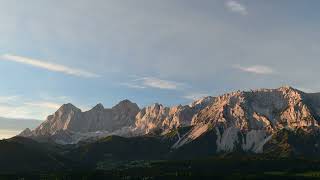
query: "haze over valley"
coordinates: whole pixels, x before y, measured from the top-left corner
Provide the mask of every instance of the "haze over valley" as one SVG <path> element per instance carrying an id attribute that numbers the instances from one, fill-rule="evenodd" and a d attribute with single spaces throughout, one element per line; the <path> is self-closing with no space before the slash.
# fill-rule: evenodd
<path id="1" fill-rule="evenodd" d="M 24 119 L 16 119 L 6 118 L 0 117 L 0 139 L 7 138 L 9 138 L 17 135 L 26 128 L 31 128 L 31 129 L 35 128 L 42 123 L 41 122 L 40 120 Z"/>

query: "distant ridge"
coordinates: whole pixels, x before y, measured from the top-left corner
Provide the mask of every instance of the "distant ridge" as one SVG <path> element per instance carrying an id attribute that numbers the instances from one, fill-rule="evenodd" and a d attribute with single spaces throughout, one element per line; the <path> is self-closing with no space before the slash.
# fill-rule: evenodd
<path id="1" fill-rule="evenodd" d="M 243 151 L 251 151 L 257 153 L 261 153 L 265 144 L 271 139 L 273 134 L 275 134 L 283 129 L 303 129 L 307 131 L 314 129 L 319 129 L 320 115 L 320 95 L 316 93 L 305 93 L 289 86 L 284 86 L 276 89 L 260 89 L 248 91 L 239 91 L 228 93 L 215 97 L 208 96 L 195 101 L 189 105 L 181 105 L 170 107 L 166 107 L 158 103 L 140 109 L 136 104 L 128 100 L 122 101 L 110 109 L 105 109 L 102 104 L 98 104 L 89 111 L 83 112 L 78 108 L 71 104 L 65 104 L 58 109 L 53 115 L 48 116 L 47 120 L 38 127 L 32 131 L 26 130 L 21 135 L 25 137 L 30 137 L 36 139 L 46 137 L 63 144 L 76 143 L 85 140 L 93 141 L 111 135 L 117 135 L 125 137 L 140 136 L 155 133 L 161 135 L 171 132 L 182 127 L 191 127 L 189 131 L 182 134 L 176 134 L 178 139 L 171 148 L 177 149 L 194 141 L 209 132 L 213 131 L 217 139 L 213 142 L 217 147 L 217 151 L 230 152 L 235 150 L 240 147 Z"/>

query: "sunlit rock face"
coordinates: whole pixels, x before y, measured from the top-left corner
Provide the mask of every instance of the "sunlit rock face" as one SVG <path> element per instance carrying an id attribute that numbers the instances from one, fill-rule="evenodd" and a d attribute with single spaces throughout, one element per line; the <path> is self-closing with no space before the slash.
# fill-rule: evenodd
<path id="1" fill-rule="evenodd" d="M 209 124 L 213 127 L 216 127 L 218 151 L 231 151 L 235 150 L 236 146 L 241 147 L 244 151 L 263 152 L 263 146 L 273 133 L 283 128 L 295 129 L 296 128 L 303 128 L 305 129 L 318 127 L 319 108 L 314 108 L 311 106 L 320 103 L 314 99 L 316 99 L 315 94 L 310 95 L 289 87 L 282 87 L 277 89 L 263 89 L 246 92 L 234 92 L 220 96 L 214 99 L 214 102 L 209 105 L 194 116 L 191 123 L 196 130 L 199 126 L 203 127 L 203 124 Z M 185 137 L 199 137 L 198 133 L 197 136 L 189 135 Z"/>
<path id="2" fill-rule="evenodd" d="M 79 109 L 71 104 L 65 104 L 57 111 L 52 115 L 48 116 L 47 120 L 34 130 L 34 135 L 54 135 L 57 131 L 66 130 L 73 132 L 77 132 L 84 133 L 100 131 L 114 131 L 126 126 L 131 126 L 134 124 L 136 115 L 139 111 L 139 107 L 134 103 L 133 103 L 128 100 L 124 100 L 112 108 L 110 109 L 106 109 L 100 104 L 97 105 L 89 111 L 83 112 Z"/>
<path id="3" fill-rule="evenodd" d="M 69 103 L 70 104 L 65 104 L 60 107 L 53 115 L 50 115 L 48 116 L 46 121 L 45 121 L 38 127 L 34 130 L 34 134 L 37 135 L 51 135 L 60 130 L 67 130 L 69 126 L 69 123 L 75 119 L 77 119 L 75 117 L 79 116 L 79 115 L 81 112 L 81 110 Z"/>
<path id="4" fill-rule="evenodd" d="M 59 143 L 76 143 L 82 140 L 88 139 L 93 140 L 111 135 L 127 136 L 136 136 L 145 135 L 159 130 L 162 135 L 180 127 L 192 126 L 185 134 L 177 134 L 178 141 L 173 144 L 172 148 L 179 148 L 202 137 L 202 135 L 212 131 L 216 138 L 208 143 L 215 143 L 218 152 L 230 152 L 239 149 L 250 152 L 261 153 L 265 144 L 271 139 L 273 135 L 283 129 L 318 129 L 318 123 L 320 119 L 320 93 L 315 93 L 311 94 L 305 93 L 290 87 L 282 87 L 277 89 L 263 89 L 248 91 L 240 91 L 229 93 L 216 97 L 205 97 L 195 101 L 189 105 L 181 105 L 170 107 L 166 107 L 158 103 L 145 107 L 140 110 L 136 104 L 126 100 L 122 101 L 111 109 L 105 109 L 100 103 L 89 111 L 83 112 L 71 104 L 65 104 L 38 127 L 34 131 L 26 130 L 20 136 L 38 137 L 36 136 L 49 136 Z"/>
<path id="5" fill-rule="evenodd" d="M 290 87 L 284 87 L 277 89 L 264 89 L 247 92 L 237 92 L 223 95 L 216 98 L 214 103 L 213 103 L 196 115 L 192 121 L 192 124 L 196 124 L 200 122 L 210 123 L 216 126 L 221 126 L 226 128 L 231 127 L 235 127 L 244 130 L 265 130 L 269 132 L 286 127 L 292 128 L 301 127 L 308 127 L 317 126 L 318 124 L 315 118 L 312 114 L 317 112 L 312 112 L 303 98 L 303 97 L 308 95 Z"/>
<path id="6" fill-rule="evenodd" d="M 146 107 L 141 110 L 136 117 L 136 121 L 135 125 L 137 131 L 139 131 L 143 134 L 149 133 L 151 131 L 157 129 L 163 130 L 165 132 L 172 129 L 186 126 L 190 126 L 193 117 L 210 103 L 213 101 L 214 97 L 206 97 L 196 101 L 190 105 L 181 106 L 183 105 L 170 107 L 166 107 L 160 104 L 155 104 L 151 106 Z"/>

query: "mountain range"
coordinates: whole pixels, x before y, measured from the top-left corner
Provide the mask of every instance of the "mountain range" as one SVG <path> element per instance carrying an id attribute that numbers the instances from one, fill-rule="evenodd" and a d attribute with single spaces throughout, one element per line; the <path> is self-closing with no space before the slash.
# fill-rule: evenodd
<path id="1" fill-rule="evenodd" d="M 300 157 L 304 158 L 319 159 L 320 147 L 320 93 L 306 93 L 287 86 L 275 89 L 262 89 L 247 91 L 238 91 L 215 97 L 208 96 L 195 101 L 188 105 L 182 105 L 167 107 L 157 103 L 140 109 L 136 104 L 128 100 L 121 101 L 113 107 L 108 109 L 99 104 L 90 110 L 83 112 L 72 104 L 64 104 L 53 114 L 48 116 L 41 125 L 34 129 L 26 129 L 19 135 L 11 139 L 0 141 L 0 158 L 16 159 L 9 164 L 3 165 L 8 171 L 15 170 L 19 167 L 23 170 L 23 164 L 28 164 L 29 160 L 17 160 L 16 155 L 23 152 L 30 157 L 36 157 L 36 153 L 49 161 L 39 166 L 37 160 L 33 159 L 29 169 L 44 170 L 51 166 L 57 169 L 111 169 L 115 167 L 131 167 L 132 163 L 136 162 L 135 166 L 149 167 L 146 162 L 158 160 L 188 160 L 211 157 L 218 158 L 239 157 L 259 157 L 275 159 L 280 158 L 295 158 Z"/>
<path id="2" fill-rule="evenodd" d="M 176 149 L 195 140 L 202 135 L 211 130 L 215 130 L 217 151 L 225 151 L 229 152 L 235 150 L 238 143 L 244 151 L 251 151 L 257 153 L 263 152 L 264 144 L 268 142 L 274 134 L 283 129 L 302 129 L 306 131 L 318 129 L 320 118 L 320 94 L 314 93 L 305 93 L 291 87 L 282 87 L 277 89 L 262 89 L 243 92 L 239 91 L 226 94 L 216 97 L 204 97 L 188 105 L 181 105 L 170 107 L 166 107 L 157 103 L 141 109 L 134 103 L 128 100 L 122 101 L 110 109 L 105 109 L 102 104 L 98 104 L 89 111 L 83 112 L 78 108 L 71 104 L 64 104 L 53 114 L 49 116 L 42 124 L 33 130 L 27 129 L 22 132 L 19 136 L 30 137 L 36 140 L 50 139 L 61 144 L 73 144 L 86 140 L 91 141 L 111 135 L 116 135 L 124 137 L 141 136 L 151 133 L 157 132 L 163 135 L 179 128 L 184 127 L 191 127 L 189 131 L 184 134 L 178 134 L 178 141 L 171 147 Z"/>

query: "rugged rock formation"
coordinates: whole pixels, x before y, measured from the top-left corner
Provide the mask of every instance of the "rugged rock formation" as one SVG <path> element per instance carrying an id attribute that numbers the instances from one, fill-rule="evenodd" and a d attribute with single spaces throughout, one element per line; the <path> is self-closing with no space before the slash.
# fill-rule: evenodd
<path id="1" fill-rule="evenodd" d="M 39 127 L 32 131 L 26 129 L 20 136 L 49 136 L 57 142 L 62 143 L 76 143 L 87 138 L 93 140 L 110 135 L 131 136 L 138 136 L 147 134 L 153 132 L 159 132 L 163 135 L 177 128 L 182 127 L 191 126 L 190 130 L 183 133 L 177 133 L 175 139 L 177 140 L 171 148 L 177 149 L 185 145 L 202 137 L 209 132 L 215 136 L 211 143 L 215 143 L 218 152 L 233 151 L 237 149 L 259 153 L 263 151 L 264 146 L 272 137 L 276 133 L 284 129 L 296 129 L 315 130 L 319 129 L 320 115 L 320 94 L 316 93 L 312 94 L 305 93 L 290 87 L 283 87 L 276 89 L 262 89 L 251 91 L 239 91 L 222 95 L 217 97 L 205 97 L 185 106 L 181 105 L 172 107 L 166 107 L 157 103 L 139 110 L 137 105 L 127 100 L 121 102 L 117 105 L 110 109 L 105 109 L 100 103 L 89 111 L 83 112 L 71 104 L 65 104 L 55 113 L 47 118 Z"/>
<path id="2" fill-rule="evenodd" d="M 157 103 L 151 106 L 146 107 L 141 110 L 136 117 L 135 126 L 136 124 L 136 130 L 141 132 L 142 134 L 146 134 L 154 130 L 159 129 L 166 132 L 171 129 L 177 128 L 179 127 L 190 126 L 193 116 L 204 108 L 213 101 L 214 97 L 206 97 L 194 102 L 190 105 L 182 106 L 182 105 L 171 107 L 165 107 L 162 105 Z"/>
<path id="3" fill-rule="evenodd" d="M 236 127 L 242 130 L 265 130 L 271 132 L 286 127 L 292 128 L 299 127 L 306 127 L 317 126 L 318 124 L 313 114 L 318 114 L 318 112 L 313 112 L 305 101 L 307 101 L 303 98 L 309 95 L 290 87 L 283 87 L 278 89 L 264 89 L 248 92 L 239 92 L 227 94 L 216 98 L 215 102 L 202 111 L 193 119 L 192 124 L 198 124 L 199 122 L 206 123 L 210 123 L 215 126 L 223 126 L 224 128 L 231 127 Z"/>
<path id="4" fill-rule="evenodd" d="M 208 126 L 215 127 L 217 135 L 217 141 L 218 151 L 233 151 L 239 145 L 244 151 L 262 152 L 264 143 L 269 139 L 271 135 L 281 129 L 286 128 L 292 129 L 299 128 L 309 129 L 318 127 L 319 107 L 314 107 L 311 105 L 319 104 L 320 101 L 317 101 L 314 94 L 307 94 L 290 87 L 282 87 L 277 89 L 263 89 L 247 92 L 236 92 L 223 95 L 215 98 L 214 102 L 210 104 L 193 117 L 191 124 L 195 126 L 192 131 L 185 135 L 174 147 L 178 147 L 197 138 L 203 133 L 205 133 Z"/>
<path id="5" fill-rule="evenodd" d="M 28 128 L 27 128 L 21 132 L 18 136 L 29 137 L 27 136 L 32 136 L 32 131 Z"/>
<path id="6" fill-rule="evenodd" d="M 110 132 L 123 128 L 121 127 L 131 126 L 134 124 L 136 115 L 139 111 L 137 104 L 133 103 L 128 100 L 124 100 L 115 106 L 110 109 L 106 109 L 100 104 L 97 105 L 89 111 L 83 112 L 79 109 L 71 104 L 65 104 L 61 107 L 52 115 L 48 116 L 47 120 L 43 122 L 40 126 L 33 131 L 33 135 L 38 136 L 46 136 L 55 135 L 62 131 L 67 131 L 79 133 L 87 133 L 101 131 L 106 131 Z"/>

